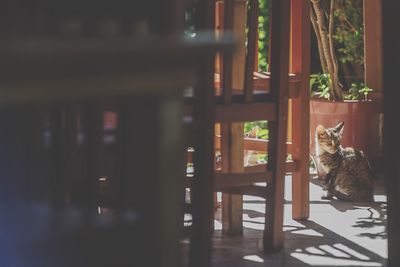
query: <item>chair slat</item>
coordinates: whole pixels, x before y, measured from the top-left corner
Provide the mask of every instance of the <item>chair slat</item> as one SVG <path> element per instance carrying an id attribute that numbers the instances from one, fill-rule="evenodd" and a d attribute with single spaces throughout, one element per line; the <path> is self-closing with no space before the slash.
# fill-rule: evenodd
<path id="1" fill-rule="evenodd" d="M 232 66 L 233 60 L 231 53 L 223 53 L 223 70 L 222 81 L 223 95 L 224 103 L 229 104 L 232 99 L 232 82 L 233 70 Z M 223 26 L 225 31 L 232 31 L 234 22 L 234 0 L 224 0 L 224 17 L 225 17 Z"/>
<path id="2" fill-rule="evenodd" d="M 262 186 L 251 185 L 249 186 L 243 186 L 233 187 L 229 186 L 225 188 L 223 187 L 219 188 L 220 191 L 224 193 L 234 194 L 241 195 L 245 195 L 243 194 L 254 196 L 265 198 L 267 190 L 266 191 L 266 187 Z"/>
<path id="3" fill-rule="evenodd" d="M 227 106 L 219 105 L 216 106 L 216 112 L 215 116 L 216 122 L 226 123 L 233 122 L 243 122 L 250 121 L 265 120 L 272 121 L 276 120 L 276 105 L 272 103 L 254 103 L 252 104 L 232 104 Z"/>
<path id="4" fill-rule="evenodd" d="M 253 89 L 254 91 L 253 82 L 253 77 L 255 60 L 258 36 L 258 27 L 259 5 L 258 0 L 251 0 L 250 3 L 248 30 L 247 41 L 247 47 L 245 73 L 244 96 L 245 102 L 248 103 L 252 102 L 253 96 Z"/>
<path id="5" fill-rule="evenodd" d="M 217 173 L 216 176 L 215 188 L 217 190 L 222 187 L 226 187 L 228 186 L 232 187 L 237 186 L 251 185 L 258 182 L 272 182 L 272 173 L 268 171 L 263 171 L 265 172 L 243 173 Z"/>
<path id="6" fill-rule="evenodd" d="M 253 101 L 255 101 L 254 96 L 258 94 L 265 94 L 269 93 L 270 89 L 270 73 L 266 72 L 255 72 L 252 81 L 253 91 Z M 300 86 L 302 82 L 302 74 L 293 74 L 293 73 L 289 75 L 289 98 L 297 98 L 299 95 Z M 217 95 L 220 95 L 221 87 L 220 74 L 216 73 L 215 75 L 214 86 L 215 86 Z M 242 90 L 232 90 L 232 101 L 234 101 L 233 98 L 239 94 L 241 95 L 243 94 Z"/>
<path id="7" fill-rule="evenodd" d="M 266 140 L 253 138 L 244 137 L 244 150 L 251 150 L 255 151 L 264 152 L 268 151 L 268 142 L 270 141 Z M 287 142 L 287 148 L 286 146 L 287 152 L 288 154 L 292 154 L 295 153 L 298 148 L 294 146 L 292 142 Z M 216 135 L 215 137 L 217 142 L 216 143 L 215 149 L 218 150 L 221 148 L 219 144 L 219 140 L 221 139 L 221 135 Z"/>

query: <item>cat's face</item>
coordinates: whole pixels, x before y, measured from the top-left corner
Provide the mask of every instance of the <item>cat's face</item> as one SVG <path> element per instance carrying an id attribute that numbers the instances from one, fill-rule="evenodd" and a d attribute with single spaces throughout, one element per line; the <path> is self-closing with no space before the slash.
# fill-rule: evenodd
<path id="1" fill-rule="evenodd" d="M 341 122 L 336 126 L 332 128 L 326 128 L 322 125 L 318 125 L 316 129 L 316 139 L 320 148 L 329 153 L 332 154 L 336 153 L 340 146 L 340 141 L 344 126 L 344 122 Z"/>

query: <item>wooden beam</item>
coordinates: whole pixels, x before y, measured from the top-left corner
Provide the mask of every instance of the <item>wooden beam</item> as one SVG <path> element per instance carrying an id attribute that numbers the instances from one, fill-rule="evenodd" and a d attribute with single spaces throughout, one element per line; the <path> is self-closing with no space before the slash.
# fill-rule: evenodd
<path id="1" fill-rule="evenodd" d="M 252 185 L 251 186 L 247 186 L 233 187 L 220 188 L 221 191 L 225 193 L 240 195 L 246 194 L 247 195 L 256 196 L 265 198 L 266 191 L 266 187 L 262 186 L 258 186 Z"/>
<path id="2" fill-rule="evenodd" d="M 215 186 L 217 191 L 222 187 L 231 187 L 247 185 L 251 185 L 255 183 L 262 183 L 266 182 L 268 183 L 272 182 L 272 173 L 265 170 L 268 168 L 268 164 L 261 164 L 257 165 L 245 167 L 245 172 L 235 173 L 222 173 L 220 172 L 216 173 L 216 181 Z M 298 171 L 299 167 L 299 163 L 296 161 L 290 161 L 285 163 L 285 169 L 286 173 Z"/>
<path id="3" fill-rule="evenodd" d="M 292 197 L 293 201 L 292 214 L 292 219 L 307 219 L 309 216 L 309 137 L 310 133 L 309 126 L 309 87 L 310 61 L 310 37 L 309 0 L 292 0 L 291 15 L 291 49 L 290 72 L 302 73 L 302 79 L 300 85 L 299 97 L 291 100 L 292 108 L 292 130 L 293 128 L 292 138 L 293 146 L 292 155 L 293 159 L 299 163 L 299 170 L 292 175 Z"/>
<path id="4" fill-rule="evenodd" d="M 255 151 L 264 152 L 266 153 L 268 150 L 268 140 L 259 139 L 251 138 L 244 138 L 244 150 L 251 150 Z M 221 147 L 220 141 L 221 137 L 221 136 L 216 134 L 215 139 L 215 149 L 220 151 Z M 287 142 L 287 153 L 290 154 L 294 153 L 295 149 L 292 143 Z"/>
<path id="5" fill-rule="evenodd" d="M 365 80 L 365 84 L 376 92 L 381 92 L 382 90 L 383 81 L 382 46 L 382 0 L 364 0 L 364 52 Z"/>
<path id="6" fill-rule="evenodd" d="M 260 165 L 246 166 L 245 168 L 245 172 L 261 172 L 266 170 L 267 168 L 268 170 L 268 164 L 258 164 Z M 299 163 L 296 161 L 286 161 L 285 166 L 286 173 L 289 173 L 298 171 L 299 167 Z"/>
<path id="7" fill-rule="evenodd" d="M 243 90 L 243 86 L 245 81 L 245 66 L 246 62 L 245 61 L 246 49 L 245 44 L 247 36 L 246 37 L 247 5 L 247 1 L 243 0 L 235 0 L 234 3 L 233 31 L 236 37 L 238 44 L 235 53 L 233 54 L 232 71 L 233 75 L 232 80 L 232 88 L 238 88 Z"/>
<path id="8" fill-rule="evenodd" d="M 216 176 L 216 181 L 215 186 L 217 190 L 222 187 L 230 187 L 247 185 L 251 185 L 255 183 L 266 182 L 272 182 L 271 177 L 272 177 L 271 173 L 267 171 L 262 171 L 264 172 L 260 172 L 232 173 L 217 173 Z"/>
<path id="9" fill-rule="evenodd" d="M 244 93 L 244 97 L 245 103 L 250 103 L 253 99 L 254 90 L 253 83 L 253 74 L 255 70 L 255 59 L 258 54 L 257 48 L 258 38 L 258 26 L 259 8 L 259 4 L 258 0 L 250 0 L 249 3 L 250 8 L 249 13 L 249 20 L 247 40 L 247 47 L 245 71 Z"/>
<path id="10" fill-rule="evenodd" d="M 240 122 L 261 120 L 265 120 L 272 121 L 276 120 L 275 109 L 275 104 L 271 103 L 254 103 L 252 104 L 232 104 L 225 106 L 221 105 L 217 105 L 216 109 L 216 113 L 215 117 L 217 122 L 225 123 L 234 122 Z"/>
<path id="11" fill-rule="evenodd" d="M 243 196 L 239 195 L 232 195 L 223 193 L 222 198 L 222 215 L 223 233 L 230 235 L 241 235 L 243 232 Z M 230 125 L 230 140 L 229 149 L 230 147 L 229 156 L 229 172 L 234 172 L 239 173 L 244 172 L 244 156 L 243 143 L 244 127 L 243 123 L 235 123 Z"/>
<path id="12" fill-rule="evenodd" d="M 212 237 L 214 226 L 214 203 L 213 199 L 214 173 L 214 131 L 215 101 L 213 85 L 215 62 L 214 58 L 210 57 L 203 61 L 200 61 L 197 76 L 200 78 L 194 89 L 195 101 L 192 114 L 197 127 L 201 127 L 198 132 L 197 139 L 195 146 L 196 151 L 194 155 L 195 179 L 190 180 L 193 182 L 192 193 L 193 217 L 192 232 L 193 236 L 190 242 L 189 266 L 196 267 L 211 266 L 212 248 Z M 214 28 L 215 22 L 215 2 L 212 0 L 205 0 L 198 3 L 196 7 L 196 11 L 200 20 L 198 25 L 201 30 L 210 30 Z"/>
<path id="13" fill-rule="evenodd" d="M 238 46 L 234 53 L 231 61 L 227 60 L 224 61 L 224 68 L 226 69 L 231 68 L 231 77 L 230 83 L 233 88 L 238 88 L 243 90 L 245 66 L 245 58 L 246 50 L 245 46 L 246 34 L 247 6 L 246 1 L 232 1 L 226 0 L 225 4 L 229 3 L 233 5 L 232 29 L 238 41 Z M 243 197 L 239 195 L 233 195 L 223 194 L 222 209 L 223 233 L 231 235 L 241 235 L 243 231 L 243 225 L 242 221 L 243 213 Z M 229 154 L 229 172 L 244 172 L 244 152 L 243 147 L 244 127 L 244 123 L 232 123 L 229 132 L 230 137 Z M 229 95 L 224 95 L 225 103 L 229 103 L 231 100 Z M 225 16 L 229 15 L 228 9 L 226 12 Z"/>
<path id="14" fill-rule="evenodd" d="M 221 138 L 217 138 L 221 136 L 221 124 L 219 123 L 215 123 L 214 128 L 214 168 L 215 171 L 222 169 L 222 156 L 221 149 L 217 149 L 217 147 L 221 148 Z M 214 210 L 216 210 L 219 206 L 219 204 L 216 190 L 214 189 L 214 198 L 213 196 L 214 204 Z M 217 162 L 217 151 L 219 151 L 220 162 Z M 214 180 L 216 181 L 216 177 Z"/>
<path id="15" fill-rule="evenodd" d="M 268 169 L 273 173 L 273 179 L 272 186 L 267 186 L 266 203 L 266 215 L 264 237 L 264 250 L 268 252 L 280 250 L 283 246 L 284 235 L 283 232 L 283 219 L 284 187 L 286 152 L 287 126 L 288 98 L 288 81 L 289 59 L 290 13 L 290 0 L 272 0 L 271 35 L 270 63 L 272 76 L 271 77 L 271 96 L 277 104 L 277 121 L 269 123 L 270 134 L 269 159 Z"/>
<path id="16" fill-rule="evenodd" d="M 222 63 L 223 67 L 222 72 L 222 89 L 223 87 L 222 95 L 224 103 L 228 104 L 231 102 L 232 94 L 232 90 L 233 80 L 235 76 L 233 74 L 234 69 L 233 68 L 233 57 L 231 53 L 223 53 L 223 59 Z M 223 25 L 224 31 L 234 32 L 237 36 L 237 31 L 234 31 L 235 9 L 235 5 L 233 0 L 224 1 L 223 11 L 221 12 L 223 16 Z M 234 54 L 236 54 L 238 50 L 238 45 L 236 51 Z M 216 15 L 220 15 L 220 11 L 219 13 Z"/>
<path id="17" fill-rule="evenodd" d="M 224 15 L 224 5 L 223 1 L 217 1 L 215 4 L 215 28 L 216 34 L 218 37 L 221 33 L 223 29 L 224 25 L 223 21 Z M 217 53 L 217 54 L 215 58 L 215 72 L 217 73 L 221 73 L 222 67 L 222 57 L 221 53 Z"/>
<path id="18" fill-rule="evenodd" d="M 270 72 L 253 72 L 253 86 L 255 91 L 264 92 L 270 92 Z M 302 78 L 300 74 L 296 73 L 291 73 L 289 76 L 289 98 L 294 98 L 298 96 L 299 86 L 300 88 L 300 83 Z M 214 79 L 214 84 L 217 91 L 217 95 L 221 89 L 220 76 L 219 72 L 216 71 Z M 239 88 L 233 88 L 232 94 L 234 95 L 238 93 L 243 93 L 241 87 Z"/>

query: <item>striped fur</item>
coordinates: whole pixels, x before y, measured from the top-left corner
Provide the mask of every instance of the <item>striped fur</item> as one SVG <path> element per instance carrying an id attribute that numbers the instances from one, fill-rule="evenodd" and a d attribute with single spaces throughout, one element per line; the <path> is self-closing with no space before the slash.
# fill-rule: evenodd
<path id="1" fill-rule="evenodd" d="M 326 128 L 321 125 L 317 126 L 315 135 L 316 141 L 316 154 L 318 164 L 324 169 L 327 174 L 323 182 L 326 186 L 327 194 L 322 198 L 330 198 L 335 195 L 338 199 L 350 201 L 373 201 L 373 182 L 370 165 L 366 157 L 363 152 L 352 148 L 343 148 L 340 144 L 341 135 L 344 128 L 344 123 L 342 122 L 332 128 Z"/>

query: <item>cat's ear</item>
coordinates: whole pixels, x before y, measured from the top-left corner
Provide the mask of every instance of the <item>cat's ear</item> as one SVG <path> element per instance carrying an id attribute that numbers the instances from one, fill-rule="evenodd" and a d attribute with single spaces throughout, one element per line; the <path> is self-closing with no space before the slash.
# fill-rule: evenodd
<path id="1" fill-rule="evenodd" d="M 325 127 L 321 125 L 318 125 L 316 129 L 316 133 L 319 135 L 321 135 L 325 134 L 326 130 L 325 132 Z"/>
<path id="2" fill-rule="evenodd" d="M 344 127 L 344 122 L 340 122 L 337 126 L 334 127 L 334 131 L 340 135 L 342 134 Z"/>

